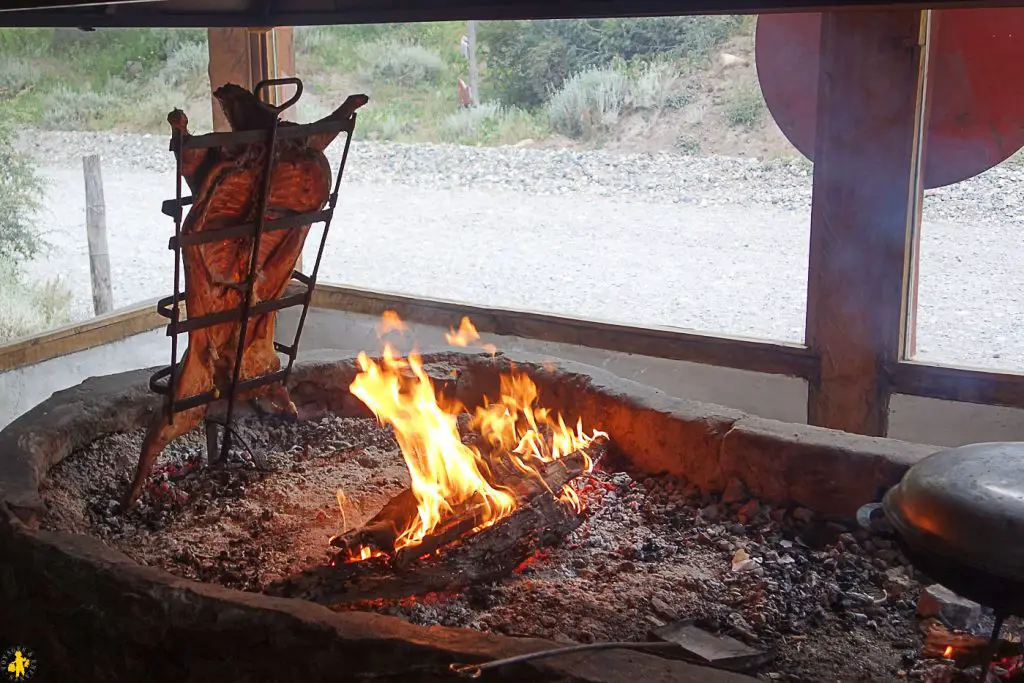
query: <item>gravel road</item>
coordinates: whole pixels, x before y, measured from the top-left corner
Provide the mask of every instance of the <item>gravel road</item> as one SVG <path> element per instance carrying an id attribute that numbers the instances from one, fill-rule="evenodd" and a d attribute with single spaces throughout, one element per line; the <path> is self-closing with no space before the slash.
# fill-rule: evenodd
<path id="1" fill-rule="evenodd" d="M 637 324 L 685 327 L 703 331 L 792 340 L 803 337 L 811 183 L 809 164 L 667 154 L 624 155 L 593 151 L 487 148 L 359 142 L 353 145 L 338 215 L 333 226 L 321 272 L 322 280 L 374 289 Z M 918 356 L 927 360 L 1024 370 L 1024 309 L 1023 170 L 1004 166 L 952 187 L 928 191 L 924 210 L 918 322 Z M 37 133 L 22 139 L 22 147 L 40 160 L 48 183 L 48 202 L 39 219 L 54 249 L 30 267 L 34 278 L 57 272 L 73 288 L 76 319 L 91 316 L 81 155 L 95 153 L 102 156 L 115 306 L 170 294 L 173 260 L 166 241 L 174 227 L 159 211 L 159 202 L 174 195 L 173 163 L 164 137 L 107 133 Z M 318 231 L 307 241 L 306 262 L 315 255 Z M 340 144 L 328 150 L 334 162 L 340 154 Z"/>

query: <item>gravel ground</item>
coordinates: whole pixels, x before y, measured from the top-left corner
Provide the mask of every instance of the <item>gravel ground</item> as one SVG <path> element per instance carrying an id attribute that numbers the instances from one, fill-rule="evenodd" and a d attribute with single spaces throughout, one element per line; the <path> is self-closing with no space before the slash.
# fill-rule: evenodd
<path id="1" fill-rule="evenodd" d="M 705 331 L 791 340 L 803 337 L 811 180 L 808 163 L 761 163 L 756 160 L 662 154 L 627 155 L 590 151 L 358 143 L 353 146 L 341 201 L 321 271 L 321 279 L 369 288 L 639 324 L 686 327 Z M 1024 320 L 1024 242 L 1024 207 L 1019 194 L 1024 170 L 1006 165 L 952 187 L 928 191 L 924 210 L 917 351 L 923 359 L 1010 369 L 1024 369 L 1024 338 L 1017 333 Z M 165 245 L 173 225 L 159 213 L 159 202 L 174 195 L 173 162 L 164 137 L 106 133 L 35 133 L 21 142 L 43 164 L 50 191 L 40 221 L 55 249 L 31 267 L 36 277 L 56 271 L 73 287 L 76 319 L 91 315 L 81 156 L 95 152 L 102 156 L 115 305 L 120 306 L 170 293 L 173 260 Z M 317 234 L 307 242 L 307 262 L 314 257 Z M 337 144 L 328 152 L 335 160 L 341 153 Z"/>

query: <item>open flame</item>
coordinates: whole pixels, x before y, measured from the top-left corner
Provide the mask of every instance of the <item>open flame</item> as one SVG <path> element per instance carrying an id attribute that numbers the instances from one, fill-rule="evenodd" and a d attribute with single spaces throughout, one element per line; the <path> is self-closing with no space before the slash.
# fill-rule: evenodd
<path id="1" fill-rule="evenodd" d="M 440 399 L 415 350 L 402 358 L 390 344 L 385 344 L 379 363 L 361 351 L 357 360 L 361 371 L 350 384 L 350 392 L 368 406 L 382 424 L 391 424 L 411 476 L 411 489 L 417 502 L 417 516 L 398 536 L 395 550 L 417 545 L 459 506 L 471 502 L 482 510 L 474 533 L 504 518 L 519 506 L 515 494 L 491 482 L 489 462 L 481 447 L 491 453 L 503 453 L 520 472 L 544 481 L 537 466 L 563 457 L 586 447 L 596 438 L 608 435 L 597 431 L 585 434 L 581 420 L 571 429 L 561 416 L 539 405 L 539 390 L 527 375 L 514 369 L 500 378 L 500 398 L 475 410 L 469 425 L 482 436 L 482 447 L 463 443 L 457 416 L 468 411 L 459 402 Z M 452 345 L 467 346 L 481 338 L 468 318 L 463 318 L 458 331 L 451 330 L 446 337 Z M 406 329 L 396 313 L 388 311 L 382 322 L 382 331 Z M 582 506 L 571 486 L 564 486 L 559 498 L 579 510 Z M 365 548 L 354 551 L 349 561 L 365 560 L 376 554 Z M 497 350 L 491 345 L 481 345 L 493 354 Z M 339 492 L 339 506 L 344 502 L 343 494 Z M 586 470 L 593 466 L 588 457 Z"/>

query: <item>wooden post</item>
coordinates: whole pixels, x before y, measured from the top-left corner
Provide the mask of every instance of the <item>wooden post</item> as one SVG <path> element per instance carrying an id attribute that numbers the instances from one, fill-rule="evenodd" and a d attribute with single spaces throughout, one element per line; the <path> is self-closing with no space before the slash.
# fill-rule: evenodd
<path id="1" fill-rule="evenodd" d="M 468 47 L 467 45 L 469 68 L 469 83 L 471 99 L 473 106 L 480 104 L 478 85 L 478 73 L 476 43 L 476 20 L 469 20 L 467 28 Z"/>
<path id="2" fill-rule="evenodd" d="M 293 36 L 291 27 L 277 27 L 271 31 L 251 30 L 247 28 L 208 28 L 209 72 L 211 93 L 225 83 L 234 83 L 251 90 L 261 78 L 274 78 L 294 75 L 295 65 Z M 211 103 L 215 132 L 227 132 L 229 128 L 218 103 L 211 96 Z M 292 119 L 295 112 L 290 110 L 284 118 Z"/>
<path id="3" fill-rule="evenodd" d="M 907 312 L 905 318 L 904 345 L 901 351 L 901 359 L 914 359 L 917 351 L 917 322 L 920 262 L 920 244 L 922 228 L 924 177 L 924 170 L 928 152 L 926 143 L 934 87 L 928 84 L 929 77 L 928 73 L 931 52 L 935 49 L 935 44 L 931 42 L 931 36 L 936 35 L 942 13 L 924 10 L 924 31 L 927 37 L 923 70 L 920 87 L 924 103 L 919 113 L 918 152 L 920 159 L 917 167 L 916 182 L 918 189 L 912 197 L 914 218 L 911 227 L 911 235 L 908 243 L 910 276 L 907 280 L 909 290 L 906 295 L 907 299 Z"/>
<path id="4" fill-rule="evenodd" d="M 100 160 L 99 155 L 90 155 L 83 158 L 86 201 L 86 222 L 93 301 L 95 315 L 102 315 L 113 311 L 113 300 L 105 216 L 105 206 L 102 183 Z"/>
<path id="5" fill-rule="evenodd" d="M 809 267 L 807 318 L 807 344 L 820 363 L 819 373 L 808 385 L 808 423 L 868 435 L 883 436 L 887 433 L 890 389 L 886 371 L 899 359 L 906 312 L 909 266 L 908 252 L 914 208 L 912 197 L 919 187 L 916 173 L 923 65 L 923 13 L 919 10 L 826 12 L 823 16 Z"/>
<path id="6" fill-rule="evenodd" d="M 251 90 L 262 79 L 295 76 L 295 62 L 293 29 L 289 27 L 277 27 L 272 29 L 226 28 L 208 28 L 209 62 L 210 92 L 227 83 L 234 83 Z M 226 132 L 230 129 L 218 103 L 211 97 L 215 132 Z M 262 95 L 271 102 L 276 104 L 292 95 L 278 92 L 279 88 L 273 88 Z M 297 105 L 283 115 L 283 119 L 296 120 Z M 295 267 L 301 271 L 302 259 L 301 253 Z"/>

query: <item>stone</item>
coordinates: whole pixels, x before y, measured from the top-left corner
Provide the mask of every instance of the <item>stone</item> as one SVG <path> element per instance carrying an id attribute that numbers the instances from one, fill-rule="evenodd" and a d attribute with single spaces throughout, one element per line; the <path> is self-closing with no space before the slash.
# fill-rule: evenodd
<path id="1" fill-rule="evenodd" d="M 746 500 L 750 497 L 745 484 L 739 479 L 734 477 L 730 479 L 722 493 L 721 502 L 725 504 L 737 503 Z"/>
<path id="2" fill-rule="evenodd" d="M 902 567 L 894 567 L 886 570 L 883 585 L 887 594 L 890 599 L 895 599 L 901 597 L 914 587 L 915 584 Z"/>
<path id="3" fill-rule="evenodd" d="M 756 519 L 760 512 L 760 505 L 758 499 L 751 499 L 748 502 L 741 506 L 737 513 L 738 518 L 740 522 L 746 524 Z"/>
<path id="4" fill-rule="evenodd" d="M 979 604 L 959 596 L 940 584 L 933 584 L 922 591 L 917 608 L 917 615 L 922 618 L 939 617 L 951 627 L 964 630 L 968 629 L 980 619 L 981 609 Z"/>
<path id="5" fill-rule="evenodd" d="M 889 548 L 880 550 L 876 553 L 876 557 L 884 562 L 891 564 L 897 561 L 900 553 L 894 549 Z"/>
<path id="6" fill-rule="evenodd" d="M 814 512 L 804 507 L 797 507 L 791 513 L 794 520 L 804 523 L 808 523 L 814 520 Z"/>
<path id="7" fill-rule="evenodd" d="M 864 503 L 876 499 L 877 492 L 897 484 L 910 466 L 940 449 L 936 447 L 874 437 L 867 437 L 818 427 L 788 423 L 748 415 L 733 425 L 723 440 L 719 463 L 722 477 L 742 479 L 752 496 L 777 503 L 795 503 L 817 511 L 821 515 L 834 515 L 852 518 Z"/>
<path id="8" fill-rule="evenodd" d="M 721 514 L 718 504 L 710 504 L 700 510 L 700 513 L 703 518 L 708 521 L 714 521 L 718 520 Z"/>
<path id="9" fill-rule="evenodd" d="M 677 611 L 672 608 L 662 599 L 656 596 L 651 598 L 651 608 L 655 615 L 668 622 L 673 622 L 679 620 L 679 615 Z"/>

